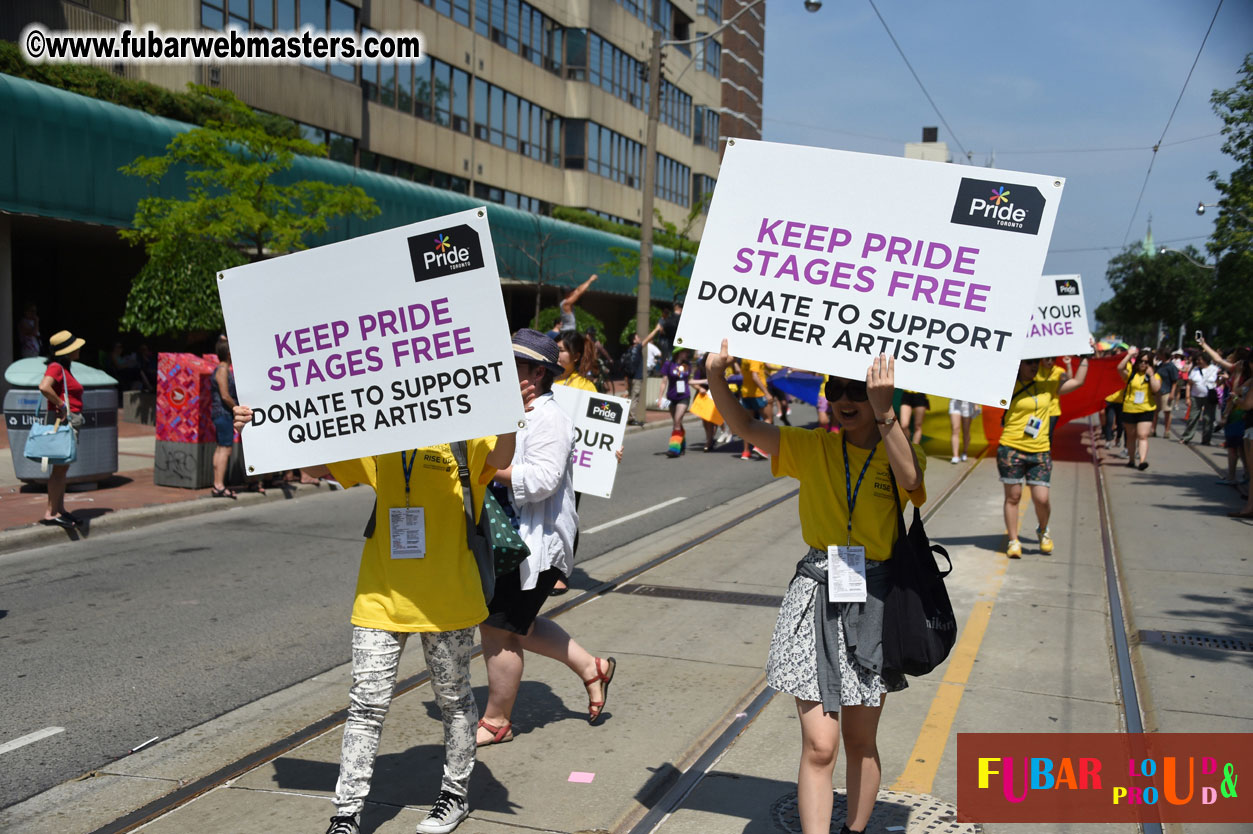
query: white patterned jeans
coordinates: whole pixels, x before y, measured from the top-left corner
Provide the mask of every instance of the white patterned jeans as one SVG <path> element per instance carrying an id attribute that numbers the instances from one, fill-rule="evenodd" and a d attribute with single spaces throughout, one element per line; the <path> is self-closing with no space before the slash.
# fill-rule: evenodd
<path id="1" fill-rule="evenodd" d="M 391 632 L 357 626 L 353 628 L 352 651 L 353 678 L 347 720 L 344 729 L 339 777 L 336 788 L 335 804 L 339 815 L 360 814 L 369 790 L 383 722 L 393 695 L 400 655 L 410 633 Z M 475 627 L 445 632 L 420 632 L 424 656 L 443 721 L 445 760 L 441 789 L 466 797 L 476 758 L 475 731 L 479 715 L 470 684 L 470 661 L 475 635 Z"/>

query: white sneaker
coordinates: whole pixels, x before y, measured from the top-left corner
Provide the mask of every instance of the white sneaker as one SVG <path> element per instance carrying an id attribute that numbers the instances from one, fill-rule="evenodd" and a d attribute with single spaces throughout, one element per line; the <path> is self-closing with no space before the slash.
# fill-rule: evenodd
<path id="1" fill-rule="evenodd" d="M 446 834 L 453 831 L 468 814 L 468 804 L 465 798 L 450 792 L 441 790 L 439 796 L 424 820 L 419 823 L 416 828 L 418 834 Z"/>
<path id="2" fill-rule="evenodd" d="M 959 457 L 955 456 L 951 458 L 950 463 L 953 464 L 958 464 L 960 461 Z"/>
<path id="3" fill-rule="evenodd" d="M 960 455 L 960 460 L 963 462 L 967 461 L 968 457 L 965 453 Z"/>

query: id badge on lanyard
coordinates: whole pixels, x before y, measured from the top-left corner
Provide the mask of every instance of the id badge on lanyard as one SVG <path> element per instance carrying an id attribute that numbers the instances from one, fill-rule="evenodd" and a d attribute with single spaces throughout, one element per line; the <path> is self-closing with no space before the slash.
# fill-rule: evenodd
<path id="1" fill-rule="evenodd" d="M 847 602 L 865 602 L 867 598 L 865 555 L 865 546 L 852 546 L 851 541 L 853 513 L 864 477 L 878 447 L 872 449 L 861 469 L 856 487 L 852 486 L 847 454 L 847 437 L 843 436 L 842 440 L 848 509 L 847 532 L 848 540 L 846 546 L 828 546 L 828 566 L 827 571 L 828 583 L 828 601 L 832 603 Z"/>
<path id="2" fill-rule="evenodd" d="M 418 454 L 415 449 L 411 457 L 407 457 L 405 452 L 401 453 L 403 471 L 405 482 L 405 506 L 389 508 L 390 554 L 392 559 L 421 559 L 425 557 L 426 541 L 424 507 L 409 507 L 410 493 L 410 477 Z"/>

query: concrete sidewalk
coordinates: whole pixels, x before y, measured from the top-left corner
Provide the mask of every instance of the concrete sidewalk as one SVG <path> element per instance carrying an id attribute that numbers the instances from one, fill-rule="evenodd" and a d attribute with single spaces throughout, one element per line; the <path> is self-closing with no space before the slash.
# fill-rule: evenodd
<path id="1" fill-rule="evenodd" d="M 724 728 L 733 726 L 762 682 L 764 660 L 780 597 L 802 552 L 794 498 L 562 616 L 559 622 L 589 650 L 620 661 L 602 726 L 586 726 L 584 688 L 564 667 L 540 658 L 529 663 L 515 714 L 515 742 L 482 749 L 471 789 L 472 812 L 459 834 L 503 834 L 510 831 L 625 832 L 656 804 L 674 780 Z M 1123 729 L 1104 580 L 1096 482 L 1085 427 L 1074 423 L 1059 430 L 1052 494 L 1055 553 L 1044 557 L 1035 547 L 1033 511 L 1025 509 L 1022 560 L 1006 560 L 995 461 L 984 458 L 927 527 L 932 539 L 947 546 L 956 566 L 948 585 L 959 619 L 959 641 L 946 665 L 889 698 L 879 736 L 885 787 L 868 832 L 971 832 L 954 821 L 956 736 L 962 732 L 1116 732 Z M 1105 473 L 1129 616 L 1138 628 L 1233 637 L 1249 634 L 1249 526 L 1217 513 L 1232 506 L 1232 490 L 1215 486 L 1213 470 L 1190 449 L 1158 439 L 1147 473 L 1109 465 Z M 17 834 L 87 832 L 345 706 L 349 671 L 346 665 L 121 760 L 108 768 L 0 812 L 0 829 Z M 665 834 L 773 834 L 796 831 L 794 797 L 799 731 L 792 699 L 779 695 L 740 734 L 711 772 L 657 830 Z M 322 832 L 330 813 L 341 738 L 338 726 L 225 783 L 144 827 L 149 832 Z M 1253 722 L 1247 698 L 1249 655 L 1217 648 L 1151 647 L 1140 639 L 1135 647 L 1151 729 L 1245 731 Z M 442 756 L 440 723 L 427 686 L 420 686 L 394 700 L 362 830 L 390 834 L 410 832 L 436 794 Z M 602 582 L 790 492 L 795 482 L 780 480 L 656 535 L 580 564 L 590 583 Z M 932 498 L 967 468 L 932 458 L 927 483 Z M 1032 825 L 1031 832 L 1133 832 L 1134 825 Z M 411 649 L 402 660 L 401 678 L 422 670 L 421 652 Z M 474 663 L 476 698 L 486 698 L 482 659 Z M 1235 833 L 1240 826 L 1188 826 L 1188 831 Z M 591 783 L 570 782 L 573 772 L 594 773 Z M 842 763 L 835 772 L 838 792 L 844 783 Z M 993 834 L 1020 827 L 986 825 Z M 719 592 L 754 595 L 717 598 Z"/>

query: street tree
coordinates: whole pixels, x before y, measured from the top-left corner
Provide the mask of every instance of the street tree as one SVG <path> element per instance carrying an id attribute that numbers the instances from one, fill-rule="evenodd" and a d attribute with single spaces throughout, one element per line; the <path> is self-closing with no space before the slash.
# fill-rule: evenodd
<path id="1" fill-rule="evenodd" d="M 183 178 L 187 196 L 180 198 L 149 196 L 138 202 L 132 228 L 119 232 L 128 243 L 144 246 L 149 259 L 132 282 L 120 327 L 151 336 L 220 329 L 223 321 L 214 280 L 219 270 L 306 248 L 310 237 L 326 231 L 332 219 L 349 215 L 366 219 L 380 213 L 376 203 L 360 188 L 307 180 L 282 184 L 282 174 L 291 168 L 297 155 L 326 156 L 325 147 L 303 139 L 268 131 L 264 119 L 227 91 L 190 84 L 192 93 L 214 100 L 223 115 L 173 138 L 161 157 L 141 157 L 121 168 L 123 173 L 144 178 L 154 187 L 168 176 Z"/>
<path id="2" fill-rule="evenodd" d="M 1109 261 L 1106 278 L 1113 292 L 1113 297 L 1099 305 L 1094 312 L 1100 326 L 1119 332 L 1126 340 L 1140 344 L 1153 344 L 1160 329 L 1173 334 L 1181 324 L 1196 329 L 1207 329 L 1208 299 L 1213 289 L 1213 271 L 1196 266 L 1182 254 L 1175 252 L 1146 253 L 1138 242 Z M 1182 251 L 1195 261 L 1202 262 L 1205 256 L 1191 245 Z"/>
<path id="3" fill-rule="evenodd" d="M 710 194 L 703 198 L 695 201 L 681 225 L 665 220 L 659 210 L 653 210 L 660 227 L 653 240 L 656 244 L 669 247 L 671 251 L 670 259 L 654 258 L 652 265 L 652 275 L 670 289 L 676 298 L 681 298 L 686 292 L 691 278 L 684 273 L 689 271 L 695 259 L 700 241 L 692 239 L 692 233 L 706 209 Z M 605 273 L 637 281 L 640 267 L 640 254 L 638 250 L 614 247 L 609 250 L 615 259 L 602 267 Z"/>
<path id="4" fill-rule="evenodd" d="M 1218 265 L 1209 306 L 1210 318 L 1219 344 L 1248 344 L 1253 338 L 1253 314 L 1250 309 L 1248 288 L 1253 282 L 1253 147 L 1253 52 L 1244 58 L 1238 83 L 1227 90 L 1215 90 L 1211 97 L 1211 103 L 1224 124 L 1222 150 L 1236 162 L 1237 166 L 1225 180 L 1215 171 L 1208 176 L 1221 195 L 1212 235 L 1207 245 Z"/>
<path id="5" fill-rule="evenodd" d="M 543 330 L 541 326 L 542 297 L 545 287 L 555 287 L 559 279 L 572 277 L 573 272 L 570 268 L 562 269 L 562 263 L 569 263 L 566 254 L 572 244 L 569 238 L 562 234 L 556 224 L 545 224 L 539 215 L 532 214 L 530 218 L 533 228 L 530 235 L 508 244 L 510 250 L 514 252 L 528 265 L 535 280 L 534 312 L 531 323 L 531 328 Z M 501 275 L 506 274 L 502 268 Z"/>

